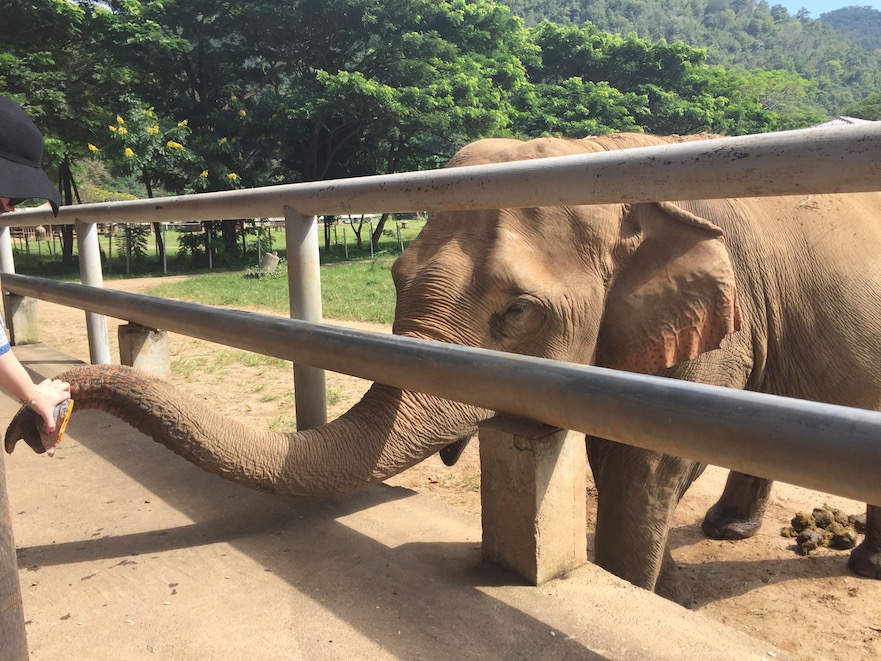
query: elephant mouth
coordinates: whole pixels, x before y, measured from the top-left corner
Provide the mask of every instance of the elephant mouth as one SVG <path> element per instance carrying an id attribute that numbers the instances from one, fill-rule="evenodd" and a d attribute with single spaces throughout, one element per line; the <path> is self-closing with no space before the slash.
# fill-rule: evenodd
<path id="1" fill-rule="evenodd" d="M 451 467 L 457 463 L 474 434 L 470 434 L 446 446 L 439 451 L 439 455 L 444 464 Z"/>

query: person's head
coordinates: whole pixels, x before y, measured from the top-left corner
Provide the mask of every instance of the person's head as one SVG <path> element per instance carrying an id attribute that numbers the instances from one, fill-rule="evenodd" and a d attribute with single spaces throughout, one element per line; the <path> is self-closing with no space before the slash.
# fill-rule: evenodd
<path id="1" fill-rule="evenodd" d="M 11 210 L 18 203 L 31 198 L 45 199 L 52 205 L 53 213 L 57 215 L 61 199 L 60 194 L 41 167 L 43 148 L 43 138 L 38 128 L 17 103 L 4 96 L 0 96 L 0 213 Z"/>

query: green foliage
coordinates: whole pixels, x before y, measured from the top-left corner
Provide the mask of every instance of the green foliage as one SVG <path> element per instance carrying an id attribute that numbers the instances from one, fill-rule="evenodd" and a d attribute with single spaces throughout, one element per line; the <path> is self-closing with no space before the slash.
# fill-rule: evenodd
<path id="1" fill-rule="evenodd" d="M 190 134 L 188 120 L 170 121 L 160 117 L 152 107 L 144 107 L 137 102 L 129 99 L 128 108 L 115 114 L 107 125 L 107 139 L 95 141 L 106 145 L 103 150 L 93 143 L 88 144 L 90 151 L 110 166 L 110 170 L 122 176 L 136 176 L 144 186 L 148 197 L 154 197 L 154 186 L 160 184 L 167 190 L 174 193 L 191 192 L 201 182 L 194 168 L 195 157 L 185 145 Z"/>
<path id="2" fill-rule="evenodd" d="M 138 224 L 128 224 L 122 227 L 122 240 L 117 243 L 117 254 L 120 258 L 125 259 L 129 257 L 136 266 L 142 266 L 147 262 L 149 249 L 148 248 L 150 236 L 150 229 L 148 225 Z"/>
<path id="3" fill-rule="evenodd" d="M 869 120 L 877 121 L 881 121 L 881 92 L 866 96 L 868 97 L 843 109 L 841 114 L 848 116 Z"/>
<path id="4" fill-rule="evenodd" d="M 822 118 L 811 110 L 806 98 L 810 85 L 797 75 L 784 72 L 731 72 L 705 63 L 706 53 L 680 42 L 650 41 L 631 34 L 626 37 L 603 32 L 589 24 L 579 27 L 544 22 L 530 31 L 532 38 L 541 51 L 541 60 L 527 70 L 531 79 L 537 83 L 530 96 L 522 96 L 519 132 L 529 135 L 546 133 L 576 136 L 619 130 L 644 130 L 658 134 L 712 132 L 726 134 L 752 133 L 815 123 Z"/>
<path id="5" fill-rule="evenodd" d="M 625 130 L 676 133 L 710 132 L 740 134 L 811 125 L 825 118 L 820 108 L 839 110 L 878 89 L 878 55 L 842 41 L 830 24 L 787 12 L 762 0 L 527 0 L 511 3 L 532 28 L 494 0 L 246 0 L 232 4 L 206 0 L 113 0 L 109 2 L 38 0 L 4 8 L 8 36 L 0 47 L 0 84 L 25 105 L 45 134 L 50 169 L 79 161 L 73 172 L 89 178 L 88 199 L 109 199 L 118 194 L 142 194 L 131 185 L 138 180 L 149 195 L 220 190 L 441 166 L 463 144 L 485 136 L 583 135 Z M 226 220 L 217 230 L 218 260 L 236 260 L 247 226 Z M 193 236 L 181 246 L 187 258 L 204 258 L 204 246 Z M 112 172 L 111 182 L 90 166 L 100 161 Z M 540 22 L 544 15 L 561 23 Z"/>
<path id="6" fill-rule="evenodd" d="M 504 0 L 514 14 L 522 17 L 528 25 L 537 25 L 546 20 L 565 25 L 583 26 L 588 22 L 600 30 L 622 35 L 633 34 L 650 41 L 683 42 L 706 50 L 706 63 L 742 72 L 764 70 L 796 74 L 811 84 L 808 93 L 794 113 L 806 117 L 810 113 L 839 114 L 845 105 L 878 91 L 881 81 L 881 13 L 868 7 L 850 7 L 823 14 L 815 21 L 807 11 L 791 16 L 784 7 L 765 0 L 566 0 Z M 795 118 L 782 120 L 783 125 L 796 124 Z"/>
<path id="7" fill-rule="evenodd" d="M 854 5 L 831 11 L 820 16 L 820 20 L 833 28 L 835 32 L 846 37 L 866 50 L 870 52 L 881 48 L 881 11 L 867 6 L 858 6 Z"/>

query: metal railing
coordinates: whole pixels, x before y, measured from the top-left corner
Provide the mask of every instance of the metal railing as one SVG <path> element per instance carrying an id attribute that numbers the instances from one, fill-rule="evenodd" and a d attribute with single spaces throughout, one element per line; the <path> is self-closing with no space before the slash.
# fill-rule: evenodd
<path id="1" fill-rule="evenodd" d="M 516 207 L 881 190 L 881 123 L 684 143 L 530 161 L 197 195 L 63 208 L 57 219 L 42 211 L 17 214 L 0 233 L 0 270 L 12 273 L 7 226 L 77 223 L 81 258 L 99 264 L 95 250 L 86 245 L 95 223 L 198 220 L 285 215 L 293 316 L 303 321 L 287 320 L 127 294 L 21 276 L 3 275 L 4 290 L 108 315 L 294 361 L 299 421 L 302 398 L 319 388 L 323 404 L 323 368 L 460 401 L 639 446 L 874 503 L 881 503 L 881 413 L 795 400 L 393 336 L 379 336 L 321 325 L 316 214 Z M 310 427 L 322 422 L 316 401 L 302 405 Z M 309 370 L 309 385 L 296 380 L 299 368 Z M 85 285 L 93 284 L 97 274 L 82 274 Z"/>

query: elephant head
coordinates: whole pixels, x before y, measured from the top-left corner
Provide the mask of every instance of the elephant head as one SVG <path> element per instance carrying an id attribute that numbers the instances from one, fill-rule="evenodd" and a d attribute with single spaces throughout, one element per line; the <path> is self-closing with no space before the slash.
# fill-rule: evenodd
<path id="1" fill-rule="evenodd" d="M 720 228 L 672 203 L 651 203 L 434 213 L 421 233 L 396 262 L 392 271 L 398 296 L 394 328 L 396 334 L 652 374 L 720 346 L 722 339 L 739 328 L 739 313 L 732 266 Z M 322 428 L 289 434 L 260 431 L 225 418 L 211 408 L 164 383 L 122 367 L 92 366 L 65 373 L 79 408 L 99 408 L 120 417 L 204 469 L 250 487 L 277 492 L 309 495 L 345 492 L 382 481 L 469 435 L 490 411 L 377 384 L 347 413 Z M 579 140 L 483 140 L 464 148 L 451 160 L 450 167 L 597 151 L 659 143 L 663 140 L 635 135 Z M 7 431 L 6 446 L 9 452 L 17 439 L 32 436 L 28 410 L 21 411 Z"/>

